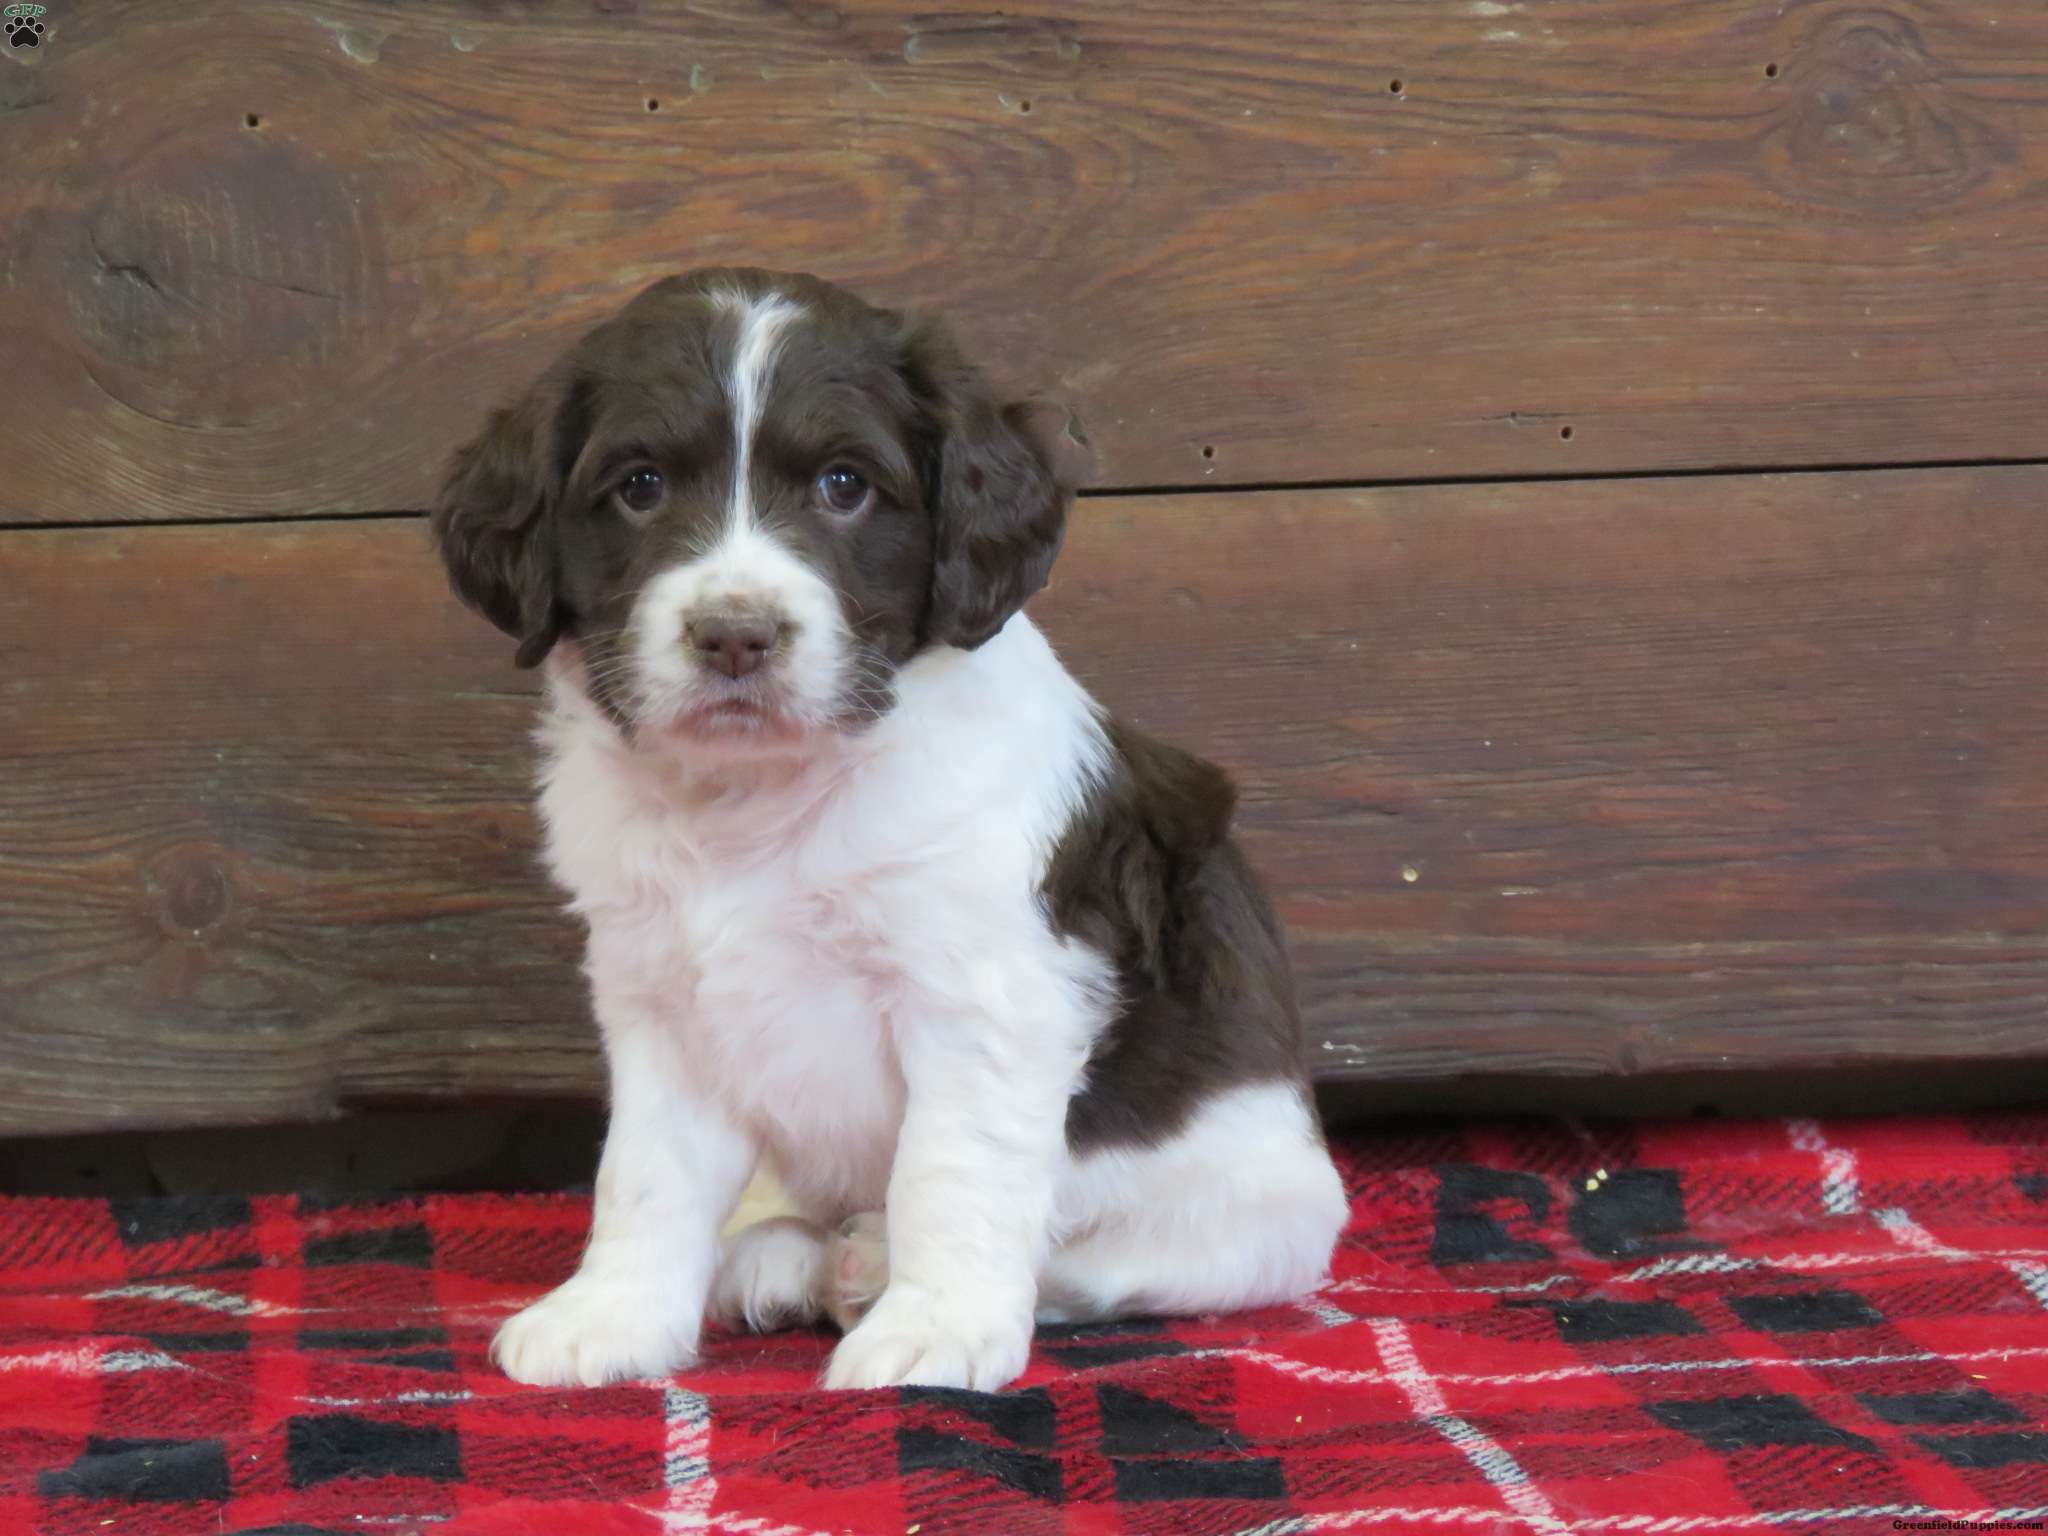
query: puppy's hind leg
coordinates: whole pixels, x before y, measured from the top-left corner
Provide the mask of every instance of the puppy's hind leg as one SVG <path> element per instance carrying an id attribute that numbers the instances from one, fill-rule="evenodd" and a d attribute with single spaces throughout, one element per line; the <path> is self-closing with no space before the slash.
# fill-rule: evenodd
<path id="1" fill-rule="evenodd" d="M 1127 1316 L 1196 1314 L 1246 1309 L 1293 1300 L 1313 1290 L 1325 1278 L 1333 1247 L 1349 1213 L 1345 1192 L 1297 1088 L 1271 1083 L 1224 1094 L 1198 1113 L 1182 1133 L 1161 1147 L 1109 1150 L 1075 1160 L 1059 1195 L 1065 1238 L 1056 1245 L 1039 1274 L 1035 1318 L 1045 1325 L 1103 1322 Z M 845 1332 L 857 1323 L 888 1283 L 889 1261 L 884 1216 L 872 1211 L 851 1218 L 824 1239 L 818 1291 L 820 1310 Z"/>
<path id="2" fill-rule="evenodd" d="M 1200 1108 L 1180 1133 L 1156 1148 L 1106 1149 L 1075 1160 L 1060 1196 L 1060 1217 L 1066 1234 L 1040 1272 L 1036 1317 L 1043 1323 L 1101 1322 L 1128 1316 L 1202 1314 L 1274 1305 L 1306 1295 L 1325 1279 L 1334 1246 L 1349 1214 L 1345 1191 L 1316 1130 L 1302 1090 L 1292 1083 L 1268 1083 L 1228 1090 Z"/>

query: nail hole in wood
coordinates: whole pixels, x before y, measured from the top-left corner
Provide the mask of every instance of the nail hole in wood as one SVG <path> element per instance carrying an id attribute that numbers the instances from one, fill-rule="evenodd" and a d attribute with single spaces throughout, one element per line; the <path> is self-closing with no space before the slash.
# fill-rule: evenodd
<path id="1" fill-rule="evenodd" d="M 1018 111 L 1023 114 L 1029 114 L 1033 111 L 1033 106 L 1030 99 L 1024 99 L 1020 101 Z"/>
<path id="2" fill-rule="evenodd" d="M 1767 79 L 1776 79 L 1779 75 L 1779 66 L 1775 61 L 1766 65 L 1764 69 L 1764 74 Z"/>
<path id="3" fill-rule="evenodd" d="M 1216 448 L 1212 445 L 1205 445 L 1201 450 L 1201 456 L 1206 460 L 1213 460 L 1216 456 Z"/>
<path id="4" fill-rule="evenodd" d="M 1573 439 L 1574 435 L 1574 428 L 1569 425 L 1561 427 L 1559 434 L 1560 439 L 1564 441 L 1569 441 Z"/>
<path id="5" fill-rule="evenodd" d="M 251 112 L 245 115 L 245 126 L 250 129 L 257 129 L 261 127 L 262 120 L 259 114 Z"/>
<path id="6" fill-rule="evenodd" d="M 1388 88 L 1389 92 L 1393 94 L 1400 94 L 1403 89 L 1403 82 L 1397 78 L 1390 81 Z"/>
<path id="7" fill-rule="evenodd" d="M 660 111 L 660 102 L 658 98 L 649 97 L 646 101 L 646 110 L 650 113 L 654 113 Z"/>

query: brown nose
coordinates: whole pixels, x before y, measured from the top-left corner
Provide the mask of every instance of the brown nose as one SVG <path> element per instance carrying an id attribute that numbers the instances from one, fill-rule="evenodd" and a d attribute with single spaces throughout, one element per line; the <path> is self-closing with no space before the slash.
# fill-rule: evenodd
<path id="1" fill-rule="evenodd" d="M 740 678 L 758 669 L 772 652 L 781 636 L 781 627 L 770 618 L 742 615 L 724 615 L 692 620 L 687 627 L 687 642 L 704 664 L 729 677 Z"/>

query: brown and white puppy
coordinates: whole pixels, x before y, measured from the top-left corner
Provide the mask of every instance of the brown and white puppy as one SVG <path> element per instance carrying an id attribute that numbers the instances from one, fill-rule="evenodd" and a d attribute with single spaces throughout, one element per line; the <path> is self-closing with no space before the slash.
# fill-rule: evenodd
<path id="1" fill-rule="evenodd" d="M 1276 921 L 1227 830 L 1234 796 L 1221 771 L 1104 716 L 1019 609 L 1047 580 L 1086 454 L 1063 410 L 998 401 L 945 335 L 808 277 L 718 269 L 659 282 L 585 337 L 457 456 L 432 520 L 455 589 L 548 668 L 541 799 L 550 865 L 589 930 L 587 968 L 610 1069 L 612 1120 L 597 1183 L 594 1233 L 577 1275 L 505 1324 L 496 1356 L 517 1379 L 558 1384 L 660 1375 L 692 1361 L 705 1311 L 762 1328 L 854 1313 L 863 1280 L 880 1289 L 836 1349 L 827 1385 L 1001 1387 L 1024 1368 L 1034 1322 L 1257 1306 L 1303 1295 L 1322 1278 L 1347 1207 L 1308 1097 L 1290 974 Z M 767 1222 L 720 1246 L 720 1227 L 764 1154 L 811 1220 Z M 873 1211 L 837 1241 L 849 1273 L 827 1275 L 828 1233 Z"/>

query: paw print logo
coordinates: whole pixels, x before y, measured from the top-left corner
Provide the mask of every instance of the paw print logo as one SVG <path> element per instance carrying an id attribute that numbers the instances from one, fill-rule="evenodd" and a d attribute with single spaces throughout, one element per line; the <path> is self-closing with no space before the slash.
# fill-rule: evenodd
<path id="1" fill-rule="evenodd" d="M 4 33 L 10 46 L 17 48 L 32 48 L 40 45 L 46 29 L 42 18 L 47 12 L 47 7 L 40 4 L 7 4 L 4 13 Z"/>

